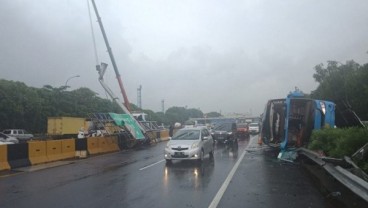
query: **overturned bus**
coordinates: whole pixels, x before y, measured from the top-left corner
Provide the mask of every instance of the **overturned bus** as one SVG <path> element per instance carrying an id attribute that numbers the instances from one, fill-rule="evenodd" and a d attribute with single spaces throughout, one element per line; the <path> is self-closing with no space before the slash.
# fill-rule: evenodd
<path id="1" fill-rule="evenodd" d="M 299 147 L 306 146 L 309 142 L 310 137 L 313 129 L 332 128 L 336 127 L 340 128 L 345 127 L 364 127 L 363 123 L 351 108 L 351 107 L 347 101 L 338 101 L 336 103 L 329 101 L 306 98 L 302 92 L 298 90 L 296 90 L 283 99 L 273 99 L 268 101 L 265 108 L 262 119 L 261 133 L 260 136 L 263 142 L 268 145 L 281 148 L 281 150 L 285 150 L 289 147 Z"/>
<path id="2" fill-rule="evenodd" d="M 335 127 L 335 103 L 328 101 L 305 98 L 304 94 L 300 91 L 297 90 L 292 92 L 284 99 L 273 99 L 268 101 L 266 105 L 262 120 L 261 138 L 264 143 L 272 146 L 279 147 L 284 150 L 290 147 L 299 147 L 304 146 L 308 143 L 313 129 L 320 129 L 326 127 Z"/>

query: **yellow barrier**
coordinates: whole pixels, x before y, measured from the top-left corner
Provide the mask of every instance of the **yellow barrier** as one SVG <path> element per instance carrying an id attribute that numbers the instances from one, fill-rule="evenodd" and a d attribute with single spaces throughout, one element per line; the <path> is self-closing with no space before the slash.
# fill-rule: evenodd
<path id="1" fill-rule="evenodd" d="M 107 139 L 109 138 L 105 137 L 99 137 L 98 140 L 99 153 L 104 153 L 109 151 L 108 148 Z"/>
<path id="2" fill-rule="evenodd" d="M 107 147 L 106 152 L 110 152 L 119 151 L 118 140 L 117 141 L 117 136 L 108 136 L 110 137 L 106 137 L 106 145 L 107 143 L 106 149 Z"/>
<path id="3" fill-rule="evenodd" d="M 111 138 L 109 141 L 111 142 L 108 144 L 110 151 L 119 151 L 120 149 L 119 150 L 118 138 L 117 136 L 113 136 L 109 138 Z"/>
<path id="4" fill-rule="evenodd" d="M 63 159 L 62 156 L 62 152 L 61 147 L 62 141 L 60 140 L 48 140 L 50 141 L 46 141 L 46 153 L 48 161 L 55 161 Z"/>
<path id="5" fill-rule="evenodd" d="M 10 168 L 9 164 L 7 160 L 8 160 L 7 155 L 8 154 L 7 151 L 7 145 L 0 145 L 0 171 L 3 170 L 9 170 Z"/>
<path id="6" fill-rule="evenodd" d="M 29 154 L 28 152 L 30 163 L 31 161 L 31 165 L 33 165 L 47 162 L 48 160 L 46 154 L 46 142 L 44 141 L 29 141 L 28 144 Z"/>
<path id="7" fill-rule="evenodd" d="M 109 152 L 119 151 L 118 140 L 117 141 L 117 136 L 109 136 L 107 137 L 103 137 L 99 138 L 99 143 L 100 153 L 104 153 Z"/>
<path id="8" fill-rule="evenodd" d="M 98 145 L 98 138 L 100 137 L 91 137 L 87 138 L 87 149 L 89 154 L 96 154 L 100 153 L 100 149 Z"/>
<path id="9" fill-rule="evenodd" d="M 160 133 L 160 137 L 162 141 L 165 141 L 169 140 L 169 131 L 165 129 L 166 130 L 161 130 Z"/>
<path id="10" fill-rule="evenodd" d="M 60 140 L 62 141 L 61 146 L 61 154 L 63 159 L 71 158 L 75 157 L 75 140 L 73 139 L 63 139 L 65 140 Z"/>

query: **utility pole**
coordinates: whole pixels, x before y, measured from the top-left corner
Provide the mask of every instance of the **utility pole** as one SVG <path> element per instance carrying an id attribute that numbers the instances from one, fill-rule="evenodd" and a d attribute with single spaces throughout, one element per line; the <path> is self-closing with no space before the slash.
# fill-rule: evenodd
<path id="1" fill-rule="evenodd" d="M 161 104 L 162 112 L 165 113 L 164 103 L 164 99 L 162 99 Z"/>
<path id="2" fill-rule="evenodd" d="M 142 96 L 141 98 L 142 85 L 140 85 L 138 89 L 137 87 L 137 104 L 138 108 L 142 109 Z"/>

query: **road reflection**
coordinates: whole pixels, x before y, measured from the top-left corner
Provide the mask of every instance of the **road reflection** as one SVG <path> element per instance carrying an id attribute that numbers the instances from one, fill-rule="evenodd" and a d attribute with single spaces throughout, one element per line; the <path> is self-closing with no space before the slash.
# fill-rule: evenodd
<path id="1" fill-rule="evenodd" d="M 168 187 L 171 186 L 176 186 L 180 188 L 191 188 L 198 189 L 207 187 L 211 180 L 213 173 L 215 164 L 215 160 L 210 158 L 206 158 L 201 164 L 195 161 L 175 161 L 170 164 L 166 164 L 164 168 L 164 175 L 163 179 L 164 181 L 164 185 Z"/>
<path id="2" fill-rule="evenodd" d="M 217 163 L 217 168 L 219 172 L 223 168 L 228 168 L 228 166 L 234 163 L 238 158 L 238 149 L 242 147 L 247 144 L 247 140 L 243 141 L 239 141 L 239 144 L 215 144 L 214 158 L 211 158 L 207 155 L 202 163 L 199 163 L 195 161 L 174 161 L 170 164 L 166 164 L 163 168 L 163 184 L 167 193 L 170 193 L 170 190 L 178 191 L 178 189 L 183 191 L 204 190 L 211 184 L 211 180 L 215 180 L 218 175 L 214 174 L 215 167 L 215 163 Z"/>
<path id="3" fill-rule="evenodd" d="M 232 144 L 221 144 L 217 143 L 215 148 L 215 152 L 217 152 L 221 158 L 227 158 L 235 160 L 238 158 L 238 151 L 239 147 L 238 143 Z"/>

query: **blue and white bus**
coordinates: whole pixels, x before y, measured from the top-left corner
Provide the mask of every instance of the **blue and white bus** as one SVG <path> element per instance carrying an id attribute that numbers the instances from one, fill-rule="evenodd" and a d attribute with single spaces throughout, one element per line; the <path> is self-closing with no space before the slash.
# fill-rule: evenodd
<path id="1" fill-rule="evenodd" d="M 268 101 L 265 108 L 262 119 L 261 136 L 263 143 L 273 146 L 277 146 L 284 150 L 290 147 L 299 147 L 307 145 L 313 129 L 319 129 L 327 127 L 335 127 L 335 104 L 332 102 L 323 100 L 307 99 L 301 91 L 295 90 L 297 91 L 291 92 L 285 99 L 273 99 Z"/>

